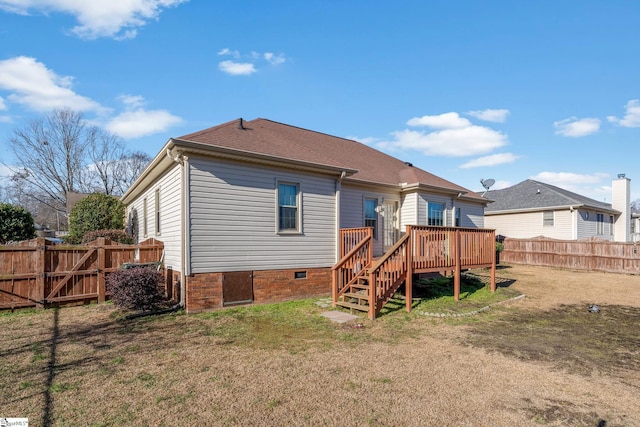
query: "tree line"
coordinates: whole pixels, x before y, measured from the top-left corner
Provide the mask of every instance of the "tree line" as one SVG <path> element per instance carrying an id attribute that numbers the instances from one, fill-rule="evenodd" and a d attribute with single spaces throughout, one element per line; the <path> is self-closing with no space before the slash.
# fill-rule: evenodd
<path id="1" fill-rule="evenodd" d="M 151 161 L 151 157 L 144 152 L 127 150 L 120 138 L 92 124 L 84 118 L 82 113 L 65 108 L 55 110 L 31 121 L 27 125 L 13 130 L 8 139 L 8 145 L 16 161 L 5 165 L 11 172 L 0 187 L 0 201 L 22 207 L 31 213 L 36 223 L 64 230 L 68 228 L 67 196 L 72 193 L 98 193 L 114 196 L 121 196 L 137 178 Z"/>

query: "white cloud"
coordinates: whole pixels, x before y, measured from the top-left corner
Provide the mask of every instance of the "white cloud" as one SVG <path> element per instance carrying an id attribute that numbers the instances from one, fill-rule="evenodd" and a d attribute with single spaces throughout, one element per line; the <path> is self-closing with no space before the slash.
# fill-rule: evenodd
<path id="1" fill-rule="evenodd" d="M 510 112 L 506 109 L 488 109 L 484 110 L 476 110 L 465 113 L 481 120 L 486 121 L 500 123 L 504 123 L 507 117 Z"/>
<path id="2" fill-rule="evenodd" d="M 276 66 L 286 62 L 286 58 L 284 54 L 279 54 L 277 55 L 271 52 L 267 52 L 263 54 L 255 51 L 252 51 L 248 54 L 241 55 L 240 52 L 228 48 L 224 48 L 217 52 L 219 56 L 230 56 L 234 58 L 234 60 L 227 60 L 219 62 L 218 66 L 221 71 L 230 75 L 250 75 L 257 72 L 259 63 L 265 61 L 271 65 Z"/>
<path id="3" fill-rule="evenodd" d="M 5 103 L 3 98 L 1 96 L 0 98 L 0 111 L 5 110 L 7 110 L 7 107 Z"/>
<path id="4" fill-rule="evenodd" d="M 471 122 L 465 118 L 460 117 L 458 113 L 454 112 L 451 112 L 438 115 L 430 116 L 414 117 L 407 122 L 407 125 L 412 126 L 425 126 L 440 129 L 448 129 L 463 128 L 471 126 Z"/>
<path id="5" fill-rule="evenodd" d="M 599 130 L 601 121 L 596 118 L 587 118 L 579 119 L 575 117 L 571 117 L 560 121 L 554 122 L 554 126 L 556 129 L 555 133 L 561 135 L 569 137 L 580 137 L 589 135 L 595 133 Z"/>
<path id="6" fill-rule="evenodd" d="M 460 168 L 467 169 L 467 168 L 486 167 L 494 166 L 502 164 L 511 163 L 518 159 L 521 156 L 517 156 L 511 153 L 500 153 L 482 157 L 472 160 L 460 165 Z"/>
<path id="7" fill-rule="evenodd" d="M 270 52 L 264 53 L 264 57 L 270 64 L 274 65 L 278 65 L 283 63 L 287 60 L 286 59 L 283 55 L 276 55 Z"/>
<path id="8" fill-rule="evenodd" d="M 231 75 L 250 75 L 258 71 L 252 63 L 244 63 L 227 60 L 219 63 L 219 69 L 224 72 Z"/>
<path id="9" fill-rule="evenodd" d="M 496 180 L 495 184 L 491 187 L 491 190 L 497 190 L 507 188 L 513 185 L 513 183 L 509 181 L 505 180 Z"/>
<path id="10" fill-rule="evenodd" d="M 614 116 L 608 116 L 607 118 L 609 122 L 615 123 L 620 125 L 620 126 L 632 128 L 640 127 L 640 100 L 634 99 L 627 102 L 625 106 L 626 112 L 625 116 L 621 120 Z"/>
<path id="11" fill-rule="evenodd" d="M 231 56 L 235 58 L 239 58 L 240 56 L 239 52 L 237 51 L 232 51 L 228 48 L 224 48 L 219 51 L 218 50 L 218 55 L 221 56 Z"/>
<path id="12" fill-rule="evenodd" d="M 86 97 L 76 94 L 72 89 L 73 78 L 68 76 L 60 76 L 48 68 L 42 63 L 31 57 L 20 56 L 0 61 L 0 89 L 12 92 L 7 96 L 8 101 L 18 103 L 38 112 L 45 112 L 56 108 L 67 107 L 79 111 L 100 111 L 104 109 L 100 104 Z"/>
<path id="13" fill-rule="evenodd" d="M 418 150 L 427 155 L 456 156 L 470 156 L 484 154 L 508 144 L 507 136 L 500 132 L 487 127 L 473 125 L 468 119 L 460 117 L 455 111 L 439 115 L 416 117 L 411 119 L 406 123 L 410 126 L 425 126 L 438 129 L 432 132 L 418 131 L 408 129 L 391 133 L 396 138 L 392 141 L 380 143 L 380 146 L 391 149 L 396 148 Z"/>
<path id="14" fill-rule="evenodd" d="M 12 13 L 27 15 L 33 12 L 46 14 L 52 12 L 59 12 L 74 16 L 79 24 L 72 28 L 71 32 L 82 38 L 89 39 L 95 39 L 101 37 L 111 37 L 117 39 L 134 38 L 137 34 L 137 29 L 143 26 L 150 20 L 157 19 L 163 9 L 176 6 L 188 0 L 50 0 L 0 0 L 0 9 Z"/>
<path id="15" fill-rule="evenodd" d="M 165 131 L 170 127 L 181 122 L 181 118 L 172 114 L 165 110 L 145 110 L 140 108 L 145 102 L 141 96 L 123 95 L 118 98 L 125 104 L 126 110 L 108 121 L 104 127 L 110 132 L 123 138 L 128 139 L 137 138 Z"/>

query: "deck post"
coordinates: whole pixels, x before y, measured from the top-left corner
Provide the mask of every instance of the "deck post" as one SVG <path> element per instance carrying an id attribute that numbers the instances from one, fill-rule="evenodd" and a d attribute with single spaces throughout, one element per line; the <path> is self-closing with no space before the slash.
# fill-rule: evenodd
<path id="1" fill-rule="evenodd" d="M 377 292 L 375 280 L 375 274 L 371 272 L 368 273 L 369 291 L 369 307 L 368 316 L 370 320 L 374 320 L 376 316 L 376 296 Z"/>
<path id="2" fill-rule="evenodd" d="M 409 234 L 409 240 L 407 241 L 406 252 L 406 271 L 405 286 L 406 308 L 406 312 L 411 312 L 412 308 L 413 274 L 413 241 L 412 228 L 409 224 L 406 227 L 406 233 Z"/>
<path id="3" fill-rule="evenodd" d="M 455 272 L 454 273 L 454 300 L 459 302 L 460 292 L 460 287 L 461 265 L 461 251 L 460 244 L 461 246 L 460 234 L 460 230 L 456 229 L 454 233 Z"/>
<path id="4" fill-rule="evenodd" d="M 334 307 L 336 306 L 337 298 L 337 292 L 339 273 L 337 269 L 332 270 L 332 306 Z"/>

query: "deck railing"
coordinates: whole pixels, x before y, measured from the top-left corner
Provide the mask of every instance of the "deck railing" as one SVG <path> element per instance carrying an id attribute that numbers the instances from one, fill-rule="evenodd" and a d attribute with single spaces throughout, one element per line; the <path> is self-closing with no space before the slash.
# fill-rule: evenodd
<path id="1" fill-rule="evenodd" d="M 372 240 L 373 234 L 371 228 L 348 229 L 341 230 L 340 235 L 342 259 L 333 267 L 333 298 L 334 304 L 347 287 L 362 277 L 367 277 L 369 284 L 369 317 L 374 319 L 386 302 L 404 281 L 406 290 L 407 311 L 411 311 L 412 289 L 412 278 L 414 273 L 441 272 L 454 274 L 454 298 L 458 301 L 460 293 L 460 274 L 463 269 L 491 267 L 491 291 L 495 291 L 495 231 L 484 229 L 431 226 L 418 226 L 408 225 L 404 236 L 373 265 L 369 265 L 372 259 Z"/>

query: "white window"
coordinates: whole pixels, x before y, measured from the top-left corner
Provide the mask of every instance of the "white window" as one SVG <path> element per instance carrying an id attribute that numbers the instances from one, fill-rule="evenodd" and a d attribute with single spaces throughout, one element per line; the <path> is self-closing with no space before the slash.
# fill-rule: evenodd
<path id="1" fill-rule="evenodd" d="M 374 239 L 377 239 L 377 199 L 365 199 L 364 204 L 365 209 L 364 210 L 364 219 L 365 227 L 373 227 L 373 235 Z"/>
<path id="2" fill-rule="evenodd" d="M 435 203 L 429 202 L 428 205 L 428 216 L 427 225 L 432 226 L 444 226 L 444 204 L 439 203 Z"/>
<path id="3" fill-rule="evenodd" d="M 554 212 L 552 211 L 544 211 L 543 214 L 543 226 L 546 227 L 553 227 L 554 225 Z"/>
<path id="4" fill-rule="evenodd" d="M 158 235 L 160 234 L 160 190 L 159 188 L 155 190 L 155 234 Z"/>
<path id="5" fill-rule="evenodd" d="M 280 182 L 277 186 L 277 193 L 278 213 L 277 224 L 279 232 L 300 232 L 300 197 L 299 184 L 295 183 L 288 183 Z"/>
<path id="6" fill-rule="evenodd" d="M 604 234 L 604 214 L 598 213 L 597 216 L 597 234 L 600 235 Z"/>

